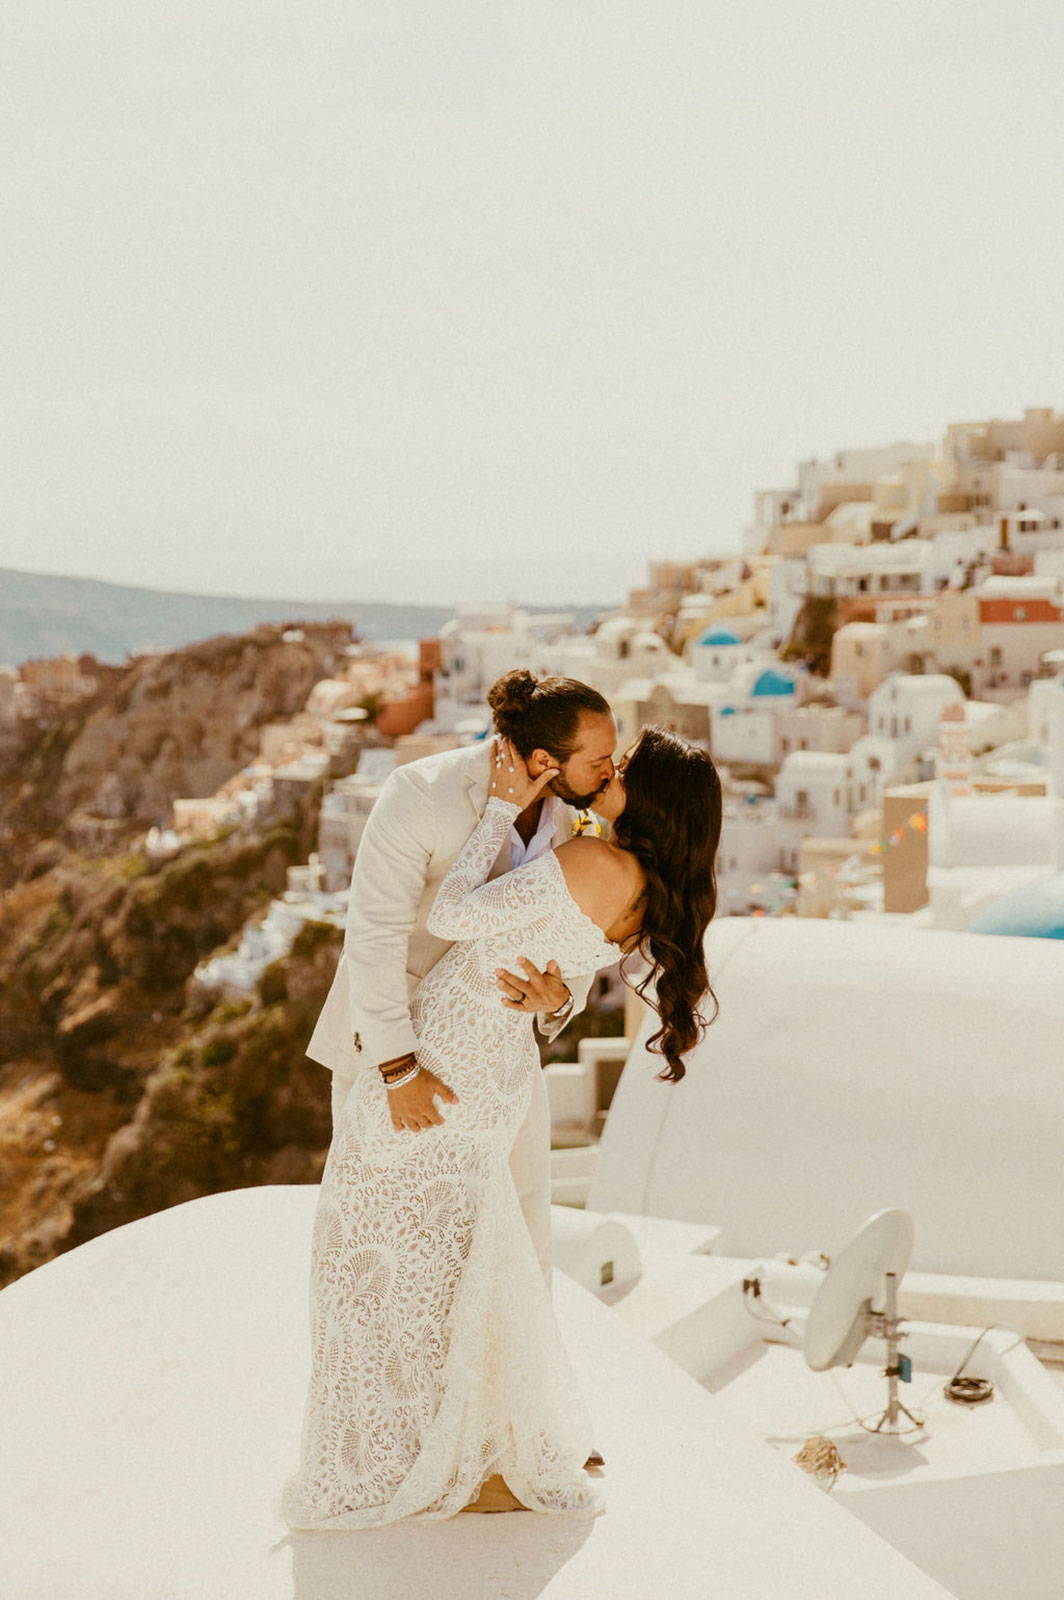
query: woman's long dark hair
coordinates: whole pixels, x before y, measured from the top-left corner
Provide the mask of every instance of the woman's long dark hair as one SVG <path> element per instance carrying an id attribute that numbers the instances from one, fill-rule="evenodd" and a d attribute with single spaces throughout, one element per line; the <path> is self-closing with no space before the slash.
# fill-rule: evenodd
<path id="1" fill-rule="evenodd" d="M 690 1051 L 719 1013 L 719 1003 L 710 985 L 704 957 L 703 937 L 717 907 L 715 861 L 722 825 L 722 795 L 719 775 L 709 755 L 666 729 L 651 726 L 644 731 L 624 771 L 625 808 L 613 825 L 613 840 L 636 857 L 645 872 L 644 911 L 636 947 L 650 963 L 651 971 L 634 987 L 642 998 L 653 981 L 657 999 L 647 999 L 658 1013 L 662 1026 L 647 1042 L 647 1048 L 664 1056 L 669 1070 L 656 1074 L 663 1081 L 679 1081 L 686 1074 L 681 1056 Z M 712 1018 L 705 1019 L 698 1008 L 707 992 L 715 1007 Z"/>

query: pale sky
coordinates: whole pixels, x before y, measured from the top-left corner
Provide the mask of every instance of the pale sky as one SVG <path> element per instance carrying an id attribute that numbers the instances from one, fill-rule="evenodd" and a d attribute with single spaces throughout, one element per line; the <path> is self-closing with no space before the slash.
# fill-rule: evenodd
<path id="1" fill-rule="evenodd" d="M 850 447 L 939 437 L 946 423 L 1064 402 L 1064 7 L 1044 0 L 770 0 L 7 0 L 0 16 L 0 115 L 5 149 L 0 564 L 190 590 L 313 599 L 612 601 L 643 580 L 647 559 L 737 549 L 756 489 L 789 483 L 797 460 Z"/>

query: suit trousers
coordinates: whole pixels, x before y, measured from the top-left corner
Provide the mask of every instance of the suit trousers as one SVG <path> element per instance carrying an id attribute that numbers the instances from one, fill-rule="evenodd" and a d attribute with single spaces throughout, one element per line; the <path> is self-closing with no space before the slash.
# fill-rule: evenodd
<path id="1" fill-rule="evenodd" d="M 510 1168 L 518 1198 L 549 1292 L 551 1288 L 550 1121 L 544 1073 L 538 1069 L 534 1074 L 529 1106 L 511 1149 Z M 332 1118 L 334 1131 L 352 1080 L 334 1071 L 332 1075 Z M 420 1136 L 417 1131 L 396 1131 L 396 1137 L 414 1139 Z"/>

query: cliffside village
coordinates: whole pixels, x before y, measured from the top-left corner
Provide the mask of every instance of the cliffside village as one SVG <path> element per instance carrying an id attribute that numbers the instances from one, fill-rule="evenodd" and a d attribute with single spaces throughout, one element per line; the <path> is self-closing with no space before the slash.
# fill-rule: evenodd
<path id="1" fill-rule="evenodd" d="M 388 773 L 396 764 L 487 736 L 487 686 L 514 665 L 581 678 L 610 698 L 623 748 L 647 722 L 667 725 L 708 748 L 721 770 L 727 803 L 718 868 L 718 913 L 905 920 L 928 927 L 992 931 L 1044 884 L 1064 873 L 1064 415 L 1042 407 L 1017 420 L 951 424 L 940 444 L 899 443 L 802 462 L 792 486 L 759 492 L 740 552 L 696 560 L 651 562 L 646 584 L 588 634 L 575 631 L 571 617 L 498 607 L 464 606 L 416 655 L 352 642 L 339 675 L 318 681 L 298 716 L 262 727 L 259 757 L 209 796 L 181 797 L 143 840 L 148 857 L 159 862 L 222 827 L 257 823 L 277 811 L 294 789 L 325 781 L 317 850 L 306 865 L 290 868 L 287 893 L 244 936 L 240 949 L 208 961 L 197 976 L 209 987 L 246 993 L 307 917 L 342 924 L 346 890 L 365 821 Z M 0 670 L 0 726 L 94 691 L 92 658 L 64 658 Z"/>

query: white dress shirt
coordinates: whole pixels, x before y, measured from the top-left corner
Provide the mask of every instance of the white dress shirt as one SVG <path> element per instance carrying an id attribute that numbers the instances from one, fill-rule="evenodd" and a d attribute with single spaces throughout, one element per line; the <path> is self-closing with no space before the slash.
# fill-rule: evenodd
<path id="1" fill-rule="evenodd" d="M 511 829 L 511 870 L 544 854 L 552 847 L 552 841 L 559 824 L 558 808 L 561 803 L 555 795 L 545 795 L 542 805 L 539 822 L 535 832 L 526 844 L 514 825 Z"/>

